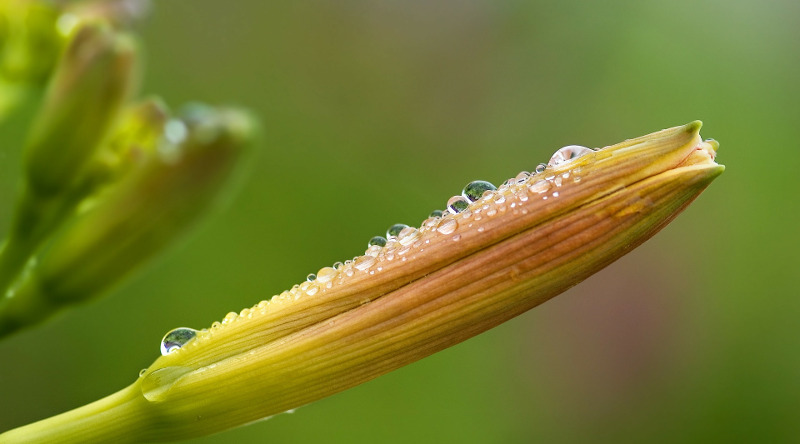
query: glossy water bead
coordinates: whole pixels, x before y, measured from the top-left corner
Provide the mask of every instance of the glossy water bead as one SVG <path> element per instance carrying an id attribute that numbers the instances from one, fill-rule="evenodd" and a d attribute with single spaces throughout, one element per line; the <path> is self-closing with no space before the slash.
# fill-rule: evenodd
<path id="1" fill-rule="evenodd" d="M 485 181 L 481 180 L 473 181 L 466 185 L 462 191 L 462 196 L 474 202 L 481 198 L 486 191 L 493 191 L 497 189 L 492 183 Z"/>
<path id="2" fill-rule="evenodd" d="M 561 148 L 555 152 L 548 163 L 548 166 L 555 167 L 587 154 L 592 153 L 592 149 L 586 147 L 575 145 L 570 145 Z"/>
<path id="3" fill-rule="evenodd" d="M 197 335 L 197 330 L 185 327 L 181 327 L 169 331 L 164 337 L 161 342 L 160 349 L 162 355 L 166 355 L 182 347 Z"/>

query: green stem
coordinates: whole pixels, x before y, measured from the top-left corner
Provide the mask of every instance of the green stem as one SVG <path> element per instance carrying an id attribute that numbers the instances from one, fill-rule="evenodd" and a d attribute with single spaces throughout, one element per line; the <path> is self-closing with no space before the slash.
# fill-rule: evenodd
<path id="1" fill-rule="evenodd" d="M 148 413 L 148 401 L 143 397 L 138 383 L 134 383 L 121 391 L 82 407 L 0 434 L 0 444 L 33 443 L 45 444 L 50 443 L 68 444 L 75 443 L 130 443 L 148 440 L 151 417 Z"/>

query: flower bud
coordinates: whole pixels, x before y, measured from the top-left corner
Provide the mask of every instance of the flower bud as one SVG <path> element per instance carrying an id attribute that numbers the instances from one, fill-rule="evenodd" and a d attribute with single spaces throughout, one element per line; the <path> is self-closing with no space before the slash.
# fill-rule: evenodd
<path id="1" fill-rule="evenodd" d="M 131 38 L 114 32 L 107 26 L 97 23 L 91 23 L 83 26 L 76 32 L 62 56 L 49 86 L 43 106 L 34 123 L 24 156 L 27 185 L 35 196 L 46 198 L 63 193 L 71 187 L 80 176 L 85 166 L 95 154 L 101 142 L 109 131 L 132 87 L 135 56 L 135 46 Z"/>
<path id="2" fill-rule="evenodd" d="M 56 434 L 66 442 L 134 440 L 163 441 L 183 439 L 213 433 L 293 409 L 367 381 L 481 333 L 563 292 L 639 245 L 668 223 L 725 169 L 714 161 L 717 144 L 699 139 L 699 121 L 597 150 L 573 146 L 560 149 L 548 165 L 533 175 L 523 173 L 498 188 L 483 184 L 480 195 L 470 186 L 462 206 L 454 206 L 448 214 L 428 219 L 417 229 L 407 226 L 353 261 L 312 274 L 306 282 L 197 332 L 184 328 L 172 331 L 162 340 L 161 355 L 130 387 L 92 404 L 2 435 L 10 443 L 39 439 Z"/>
<path id="3" fill-rule="evenodd" d="M 85 209 L 70 223 L 58 232 L 25 273 L 10 296 L 0 303 L 0 333 L 6 333 L 40 320 L 64 306 L 96 297 L 119 282 L 173 242 L 199 219 L 216 200 L 241 160 L 253 134 L 253 125 L 249 116 L 238 111 L 205 109 L 200 113 L 195 112 L 183 119 L 173 119 L 166 122 L 163 135 L 154 150 L 130 150 L 129 155 L 142 157 L 126 167 L 131 169 L 122 178 L 85 204 Z M 135 110 L 145 115 L 157 110 L 146 106 Z M 124 140 L 124 132 L 119 135 Z"/>

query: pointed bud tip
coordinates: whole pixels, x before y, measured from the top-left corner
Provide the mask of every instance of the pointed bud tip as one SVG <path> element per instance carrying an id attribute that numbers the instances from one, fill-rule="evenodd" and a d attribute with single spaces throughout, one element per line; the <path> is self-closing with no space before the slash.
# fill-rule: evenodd
<path id="1" fill-rule="evenodd" d="M 703 124 L 701 120 L 696 120 L 694 121 L 689 123 L 685 125 L 685 129 L 687 133 L 691 133 L 698 134 Z"/>

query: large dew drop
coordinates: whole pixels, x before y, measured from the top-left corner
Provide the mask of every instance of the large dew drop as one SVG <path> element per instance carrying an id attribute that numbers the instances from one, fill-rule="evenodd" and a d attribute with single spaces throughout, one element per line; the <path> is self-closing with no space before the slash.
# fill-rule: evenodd
<path id="1" fill-rule="evenodd" d="M 486 191 L 492 191 L 497 190 L 495 186 L 489 182 L 480 180 L 475 180 L 466 185 L 462 191 L 462 195 L 466 198 L 473 202 L 474 202 L 481 198 Z"/>
<path id="2" fill-rule="evenodd" d="M 387 238 L 396 238 L 400 233 L 403 229 L 408 227 L 408 225 L 402 224 L 394 224 L 387 230 L 386 235 Z"/>
<path id="3" fill-rule="evenodd" d="M 165 335 L 161 342 L 161 346 L 160 347 L 162 355 L 166 355 L 182 347 L 197 335 L 197 330 L 185 327 L 181 327 L 172 330 Z"/>
<path id="4" fill-rule="evenodd" d="M 382 247 L 386 245 L 387 241 L 387 239 L 381 236 L 374 236 L 374 237 L 370 239 L 368 243 L 368 247 L 375 246 L 377 246 Z"/>
<path id="5" fill-rule="evenodd" d="M 448 211 L 453 214 L 459 213 L 465 210 L 469 207 L 469 201 L 465 197 L 461 196 L 453 196 L 448 200 L 447 205 Z"/>
<path id="6" fill-rule="evenodd" d="M 586 147 L 575 145 L 570 145 L 561 148 L 555 152 L 548 163 L 548 166 L 555 167 L 592 152 L 593 150 Z"/>

